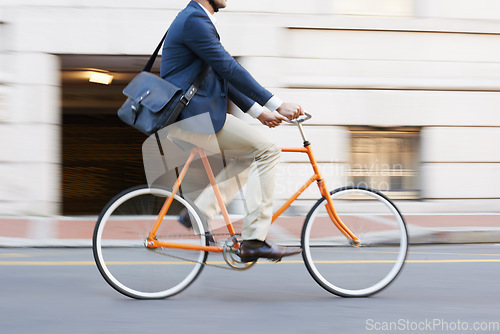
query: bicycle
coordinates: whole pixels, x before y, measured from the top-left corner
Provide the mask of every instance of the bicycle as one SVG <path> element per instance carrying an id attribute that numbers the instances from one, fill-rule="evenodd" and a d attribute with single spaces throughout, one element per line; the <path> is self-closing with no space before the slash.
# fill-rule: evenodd
<path id="1" fill-rule="evenodd" d="M 206 265 L 221 266 L 207 263 L 208 253 L 222 253 L 228 269 L 246 270 L 256 264 L 239 262 L 238 250 L 241 240 L 235 229 L 223 202 L 208 159 L 203 149 L 194 147 L 172 188 L 139 186 L 128 189 L 119 194 L 108 203 L 99 215 L 93 235 L 93 252 L 96 264 L 103 277 L 115 290 L 129 297 L 140 299 L 158 299 L 172 296 L 186 289 L 199 275 Z M 403 216 L 393 202 L 377 190 L 360 186 L 346 186 L 329 192 L 323 179 L 309 142 L 301 124 L 312 117 L 307 115 L 290 123 L 296 124 L 303 140 L 303 147 L 293 148 L 282 148 L 282 152 L 306 153 L 314 173 L 273 215 L 273 222 L 315 181 L 322 196 L 310 210 L 305 219 L 300 238 L 302 257 L 308 271 L 316 282 L 328 292 L 344 297 L 367 297 L 379 292 L 391 284 L 401 271 L 406 258 L 408 246 L 408 235 Z M 215 194 L 228 230 L 224 244 L 216 240 L 221 235 L 212 233 L 210 225 L 192 202 L 179 194 L 179 189 L 192 161 L 198 154 L 201 158 L 203 165 Z M 187 209 L 193 223 L 192 228 L 186 228 L 177 221 L 179 210 Z"/>

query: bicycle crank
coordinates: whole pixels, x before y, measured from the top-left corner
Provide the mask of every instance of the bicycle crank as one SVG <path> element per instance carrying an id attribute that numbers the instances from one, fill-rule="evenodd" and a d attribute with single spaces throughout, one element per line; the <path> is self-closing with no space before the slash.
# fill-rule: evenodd
<path id="1" fill-rule="evenodd" d="M 252 267 L 257 261 L 249 262 L 242 262 L 238 254 L 239 247 L 241 246 L 241 235 L 236 235 L 227 239 L 223 246 L 223 255 L 224 259 L 229 266 L 234 269 L 239 270 L 246 270 Z"/>

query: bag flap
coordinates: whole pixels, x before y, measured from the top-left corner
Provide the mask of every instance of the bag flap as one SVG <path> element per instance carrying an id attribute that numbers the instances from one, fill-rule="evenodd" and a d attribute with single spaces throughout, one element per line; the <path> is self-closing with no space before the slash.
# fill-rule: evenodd
<path id="1" fill-rule="evenodd" d="M 123 93 L 124 95 L 154 112 L 157 112 L 164 108 L 176 94 L 181 93 L 181 89 L 169 82 L 149 72 L 141 72 L 124 88 Z"/>

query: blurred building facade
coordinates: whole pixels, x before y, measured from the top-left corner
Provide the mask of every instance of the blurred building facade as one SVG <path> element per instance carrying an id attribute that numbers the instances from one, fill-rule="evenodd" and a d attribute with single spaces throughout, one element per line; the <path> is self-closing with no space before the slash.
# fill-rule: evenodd
<path id="1" fill-rule="evenodd" d="M 313 116 L 305 128 L 331 188 L 349 184 L 367 185 L 387 192 L 407 212 L 500 212 L 500 24 L 500 2 L 493 0 L 253 0 L 228 0 L 228 8 L 216 15 L 223 44 L 262 84 L 284 100 L 300 102 Z M 188 1 L 73 0 L 2 0 L 0 9 L 0 215 L 97 214 L 107 199 L 126 186 L 143 182 L 140 146 L 145 137 L 121 125 L 114 114 L 123 100 L 120 89 L 140 70 L 176 14 Z M 286 198 L 309 177 L 311 171 L 303 156 L 283 155 L 277 190 L 278 199 Z M 295 127 L 285 126 L 275 129 L 259 129 L 283 146 L 301 146 L 301 139 Z M 113 74 L 113 82 L 107 86 L 88 82 L 90 71 Z M 317 189 L 311 188 L 300 198 L 305 208 L 318 196 Z M 232 107 L 232 111 L 251 122 L 257 123 Z"/>

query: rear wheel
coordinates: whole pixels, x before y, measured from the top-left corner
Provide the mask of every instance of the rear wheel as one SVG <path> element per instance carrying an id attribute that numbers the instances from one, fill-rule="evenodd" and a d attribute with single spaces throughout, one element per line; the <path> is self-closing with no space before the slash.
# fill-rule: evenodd
<path id="1" fill-rule="evenodd" d="M 302 235 L 303 258 L 310 274 L 323 288 L 330 292 L 343 297 L 363 297 L 372 295 L 380 291 L 389 285 L 401 271 L 407 254 L 408 240 L 406 225 L 402 216 L 392 201 L 379 192 L 369 188 L 359 187 L 345 187 L 331 191 L 331 197 L 336 211 L 342 221 L 360 240 L 360 244 L 356 245 L 349 239 L 343 235 L 333 223 L 326 210 L 326 198 L 320 199 L 309 212 L 303 228 Z"/>
<path id="2" fill-rule="evenodd" d="M 207 256 L 207 252 L 169 248 L 157 249 L 146 248 L 145 243 L 163 205 L 167 198 L 171 197 L 172 192 L 167 189 L 140 186 L 131 188 L 121 193 L 109 202 L 100 214 L 94 231 L 93 242 L 93 249 L 94 257 L 100 272 L 105 279 L 114 289 L 127 296 L 140 299 L 153 299 L 164 298 L 177 294 L 186 288 L 197 278 L 204 266 Z M 209 245 L 205 232 L 204 225 L 194 205 L 182 197 L 175 195 L 173 202 L 163 220 L 157 233 L 157 239 L 161 241 L 168 241 L 198 245 Z M 184 207 L 188 210 L 193 224 L 193 228 L 187 228 L 177 221 L 178 214 Z"/>

